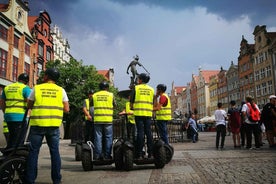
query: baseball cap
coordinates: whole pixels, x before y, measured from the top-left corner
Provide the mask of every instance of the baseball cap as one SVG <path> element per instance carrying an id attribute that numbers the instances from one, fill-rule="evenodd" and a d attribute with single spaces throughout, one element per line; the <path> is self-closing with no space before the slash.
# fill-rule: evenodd
<path id="1" fill-rule="evenodd" d="M 270 94 L 269 99 L 276 99 L 276 96 L 275 95 L 271 95 Z"/>

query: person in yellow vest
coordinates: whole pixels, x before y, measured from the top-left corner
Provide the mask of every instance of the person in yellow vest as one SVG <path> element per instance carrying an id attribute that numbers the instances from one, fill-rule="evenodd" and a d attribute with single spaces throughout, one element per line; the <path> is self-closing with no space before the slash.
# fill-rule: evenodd
<path id="1" fill-rule="evenodd" d="M 61 182 L 61 175 L 60 171 L 61 167 L 61 160 L 59 150 L 60 130 L 59 128 L 62 122 L 64 112 L 67 113 L 69 112 L 69 108 L 68 97 L 65 90 L 61 87 L 56 84 L 60 76 L 59 71 L 55 68 L 48 68 L 45 72 L 43 79 L 44 83 L 35 86 L 28 99 L 28 109 L 32 109 L 30 118 L 29 122 L 30 126 L 29 139 L 30 142 L 29 153 L 27 160 L 25 175 L 25 179 L 24 183 L 29 183 L 34 184 L 37 177 L 37 171 L 38 157 L 41 145 L 45 136 L 48 145 L 51 157 L 51 177 L 54 184 L 57 184 Z"/>
<path id="2" fill-rule="evenodd" d="M 138 85 L 135 86 L 132 91 L 130 100 L 131 108 L 134 112 L 136 126 L 137 132 L 137 147 L 135 155 L 137 159 L 143 159 L 144 136 L 146 133 L 147 139 L 147 146 L 148 158 L 151 158 L 153 155 L 152 149 L 153 151 L 152 145 L 153 147 L 153 138 L 151 130 L 151 120 L 153 113 L 153 111 L 154 89 L 150 86 L 146 84 L 151 80 L 149 75 L 145 73 L 141 73 L 138 77 Z"/>
<path id="3" fill-rule="evenodd" d="M 88 96 L 88 98 L 84 100 L 83 106 L 83 110 L 85 117 L 85 133 L 84 131 L 85 137 L 84 135 L 85 142 L 90 141 L 94 142 L 94 125 L 93 120 L 94 108 L 90 106 L 90 101 L 92 98 L 94 91 L 95 90 L 89 90 L 87 94 Z"/>
<path id="4" fill-rule="evenodd" d="M 9 134 L 9 132 L 7 124 L 5 120 L 3 122 L 3 132 L 6 142 L 8 142 Z"/>
<path id="5" fill-rule="evenodd" d="M 111 155 L 113 138 L 113 109 L 116 105 L 113 93 L 109 92 L 109 86 L 108 82 L 104 81 L 99 84 L 99 89 L 101 90 L 93 94 L 92 101 L 91 99 L 90 106 L 94 107 L 94 129 L 95 134 L 94 141 L 95 151 L 93 160 L 104 159 L 112 159 Z M 102 144 L 104 141 L 104 147 Z"/>
<path id="6" fill-rule="evenodd" d="M 120 111 L 120 115 L 127 114 L 127 122 L 126 126 L 127 130 L 127 136 L 128 140 L 132 141 L 134 143 L 136 139 L 136 134 L 135 123 L 135 119 L 134 115 L 133 110 L 130 109 L 130 103 L 128 100 L 125 105 L 125 109 L 121 112 Z M 130 95 L 129 98 L 127 99 L 130 99 Z"/>
<path id="7" fill-rule="evenodd" d="M 156 88 L 157 89 L 154 102 L 154 109 L 156 117 L 158 130 L 159 134 L 161 138 L 164 142 L 165 144 L 169 144 L 168 138 L 167 123 L 172 119 L 171 112 L 171 104 L 170 99 L 166 93 L 165 92 L 167 88 L 165 84 L 158 84 Z"/>
<path id="8" fill-rule="evenodd" d="M 7 148 L 13 148 L 24 144 L 25 136 L 27 129 L 27 127 L 22 123 L 23 121 L 24 114 L 26 110 L 27 104 L 27 99 L 31 92 L 31 90 L 27 84 L 29 82 L 29 78 L 28 74 L 24 73 L 23 73 L 18 76 L 18 82 L 16 82 L 5 87 L 2 93 L 1 102 L 1 108 L 4 114 L 4 118 L 7 123 L 9 131 L 10 138 L 8 139 Z"/>

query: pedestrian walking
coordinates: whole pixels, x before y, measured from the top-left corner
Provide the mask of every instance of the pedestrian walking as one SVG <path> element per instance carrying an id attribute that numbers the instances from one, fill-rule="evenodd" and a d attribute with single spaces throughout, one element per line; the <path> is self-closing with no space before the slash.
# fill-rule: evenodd
<path id="1" fill-rule="evenodd" d="M 241 147 L 240 142 L 240 133 L 241 121 L 241 117 L 239 109 L 236 106 L 236 102 L 233 100 L 229 102 L 231 106 L 228 111 L 228 121 L 230 128 L 230 129 L 232 133 L 232 137 L 234 145 L 234 148 L 239 148 Z"/>
<path id="2" fill-rule="evenodd" d="M 151 86 L 147 85 L 150 79 L 149 75 L 145 73 L 141 73 L 138 77 L 138 85 L 135 85 L 134 89 L 132 91 L 130 100 L 131 108 L 134 112 L 135 119 L 137 132 L 137 139 L 136 156 L 138 159 L 142 159 L 144 155 L 143 156 L 144 138 L 144 134 L 146 134 L 148 158 L 151 158 L 153 155 L 152 149 L 153 143 L 153 139 L 151 129 L 151 120 L 153 113 L 154 90 Z"/>
<path id="3" fill-rule="evenodd" d="M 105 159 L 109 160 L 113 158 L 111 156 L 113 137 L 113 109 L 116 105 L 116 104 L 113 93 L 109 92 L 109 86 L 108 82 L 104 81 L 99 83 L 99 89 L 101 90 L 93 94 L 92 101 L 91 99 L 90 106 L 94 107 L 94 129 L 95 134 L 94 141 L 95 150 L 94 155 L 94 160 Z"/>
<path id="4" fill-rule="evenodd" d="M 167 125 L 168 123 L 172 118 L 171 113 L 171 103 L 169 98 L 167 94 L 165 93 L 167 88 L 165 84 L 158 84 L 156 88 L 156 94 L 154 97 L 154 107 L 153 109 L 155 112 L 157 122 L 157 126 L 159 134 L 161 138 L 164 142 L 165 144 L 169 144 L 168 135 Z"/>
<path id="5" fill-rule="evenodd" d="M 252 133 L 254 134 L 255 144 L 255 148 L 259 149 L 260 147 L 260 137 L 259 139 L 260 133 L 260 129 L 259 125 L 260 117 L 260 111 L 257 105 L 254 101 L 254 98 L 251 96 L 247 96 L 246 99 L 246 103 L 243 105 L 242 110 L 243 115 L 245 120 L 246 138 L 246 148 L 248 149 L 252 149 Z"/>
<path id="6" fill-rule="evenodd" d="M 276 147 L 275 144 L 274 139 L 273 124 L 273 120 L 276 121 L 276 113 L 273 113 L 276 112 L 276 97 L 275 95 L 271 95 L 269 98 L 269 102 L 264 106 L 262 111 L 261 114 L 261 122 L 264 124 L 265 128 L 266 135 L 269 145 L 269 147 Z M 274 112 L 273 111 L 274 109 Z"/>
<path id="7" fill-rule="evenodd" d="M 28 109 L 32 109 L 30 119 L 30 126 L 29 139 L 30 143 L 29 148 L 29 154 L 27 160 L 25 175 L 25 179 L 24 183 L 29 184 L 34 184 L 37 177 L 38 168 L 37 168 L 39 152 L 44 138 L 45 137 L 50 152 L 51 158 L 51 178 L 54 184 L 58 184 L 61 183 L 61 179 L 62 177 L 60 172 L 61 166 L 61 160 L 59 150 L 60 130 L 59 128 L 62 122 L 64 112 L 69 112 L 69 107 L 68 98 L 66 93 L 64 89 L 56 84 L 60 76 L 59 71 L 55 68 L 48 68 L 45 72 L 43 79 L 44 83 L 35 86 L 28 99 Z"/>
<path id="8" fill-rule="evenodd" d="M 9 137 L 6 148 L 13 148 L 24 144 L 25 136 L 27 129 L 26 125 L 22 123 L 23 121 L 24 114 L 26 110 L 27 104 L 27 99 L 31 92 L 31 89 L 27 85 L 29 81 L 29 75 L 25 73 L 23 73 L 18 76 L 18 82 L 13 83 L 5 87 L 2 93 L 1 102 L 1 108 L 4 114 L 4 118 L 7 123 L 7 124 L 9 131 Z"/>
<path id="9" fill-rule="evenodd" d="M 221 150 L 224 149 L 224 145 L 226 133 L 226 123 L 227 115 L 226 111 L 222 109 L 222 104 L 220 101 L 217 105 L 218 109 L 216 110 L 214 114 L 215 118 L 216 126 L 216 148 L 218 149 L 220 148 Z M 219 148 L 220 137 L 221 139 L 220 147 Z"/>
<path id="10" fill-rule="evenodd" d="M 94 115 L 94 107 L 89 105 L 92 98 L 94 91 L 95 90 L 88 90 L 87 95 L 88 98 L 85 99 L 83 103 L 83 112 L 85 116 L 85 125 L 84 138 L 85 142 L 90 141 L 94 142 L 94 121 L 93 123 Z"/>
<path id="11" fill-rule="evenodd" d="M 186 127 L 187 130 L 190 128 L 191 135 L 193 143 L 196 143 L 197 142 L 197 138 L 198 134 L 196 121 L 195 118 L 195 114 L 193 113 L 192 112 L 191 116 L 188 121 Z"/>

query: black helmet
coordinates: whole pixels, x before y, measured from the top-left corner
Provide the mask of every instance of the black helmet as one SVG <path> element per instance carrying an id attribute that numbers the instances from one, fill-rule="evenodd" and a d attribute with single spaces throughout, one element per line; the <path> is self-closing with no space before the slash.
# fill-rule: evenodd
<path id="1" fill-rule="evenodd" d="M 94 92 L 93 88 L 92 90 L 91 88 L 90 90 L 88 90 L 87 94 L 90 95 L 88 94 L 93 94 Z"/>
<path id="2" fill-rule="evenodd" d="M 104 81 L 100 83 L 99 82 L 99 86 L 100 90 L 104 90 L 109 88 L 109 86 L 108 82 Z"/>
<path id="3" fill-rule="evenodd" d="M 160 91 L 165 92 L 167 88 L 165 84 L 158 84 L 156 88 L 158 89 L 156 90 L 162 90 Z"/>
<path id="4" fill-rule="evenodd" d="M 58 78 L 59 80 L 60 75 L 59 71 L 55 68 L 48 68 L 47 70 L 46 68 L 45 75 L 49 76 L 48 77 L 48 78 L 56 82 L 57 82 Z"/>
<path id="5" fill-rule="evenodd" d="M 150 76 L 149 75 L 145 73 L 141 73 L 141 75 L 140 73 L 138 77 L 141 81 L 142 80 L 143 83 L 148 83 L 150 79 Z"/>
<path id="6" fill-rule="evenodd" d="M 18 81 L 22 81 L 26 83 L 30 82 L 29 81 L 29 75 L 25 73 L 23 73 L 18 76 Z"/>

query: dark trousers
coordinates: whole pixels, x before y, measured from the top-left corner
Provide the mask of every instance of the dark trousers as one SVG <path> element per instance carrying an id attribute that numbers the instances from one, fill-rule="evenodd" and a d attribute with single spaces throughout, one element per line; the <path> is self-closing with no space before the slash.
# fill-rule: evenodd
<path id="1" fill-rule="evenodd" d="M 127 126 L 127 136 L 128 140 L 132 142 L 133 143 L 135 143 L 136 139 L 136 129 L 135 124 L 128 122 L 126 126 Z"/>
<path id="2" fill-rule="evenodd" d="M 92 141 L 94 144 L 94 122 L 93 122 L 86 120 L 85 123 L 85 138 L 84 136 L 85 142 L 90 141 Z"/>
<path id="3" fill-rule="evenodd" d="M 241 144 L 243 146 L 245 146 L 245 142 L 246 132 L 246 125 L 247 124 L 243 123 L 242 122 L 240 130 Z"/>
<path id="4" fill-rule="evenodd" d="M 27 128 L 25 124 L 21 122 L 7 122 L 8 127 L 9 131 L 9 138 L 7 144 L 7 148 L 15 148 L 16 146 L 20 146 L 24 144 L 26 134 L 27 130 Z"/>
<path id="5" fill-rule="evenodd" d="M 222 149 L 224 146 L 225 139 L 226 133 L 226 126 L 221 124 L 219 125 L 217 125 L 216 128 L 216 148 L 218 148 L 219 146 L 220 136 L 221 138 L 221 142 L 220 146 Z"/>
<path id="6" fill-rule="evenodd" d="M 258 148 L 260 147 L 260 131 L 259 124 L 247 124 L 246 122 L 246 140 L 247 138 L 246 144 L 246 148 L 251 148 L 252 146 L 252 133 L 253 133 L 255 141 L 255 147 Z"/>

